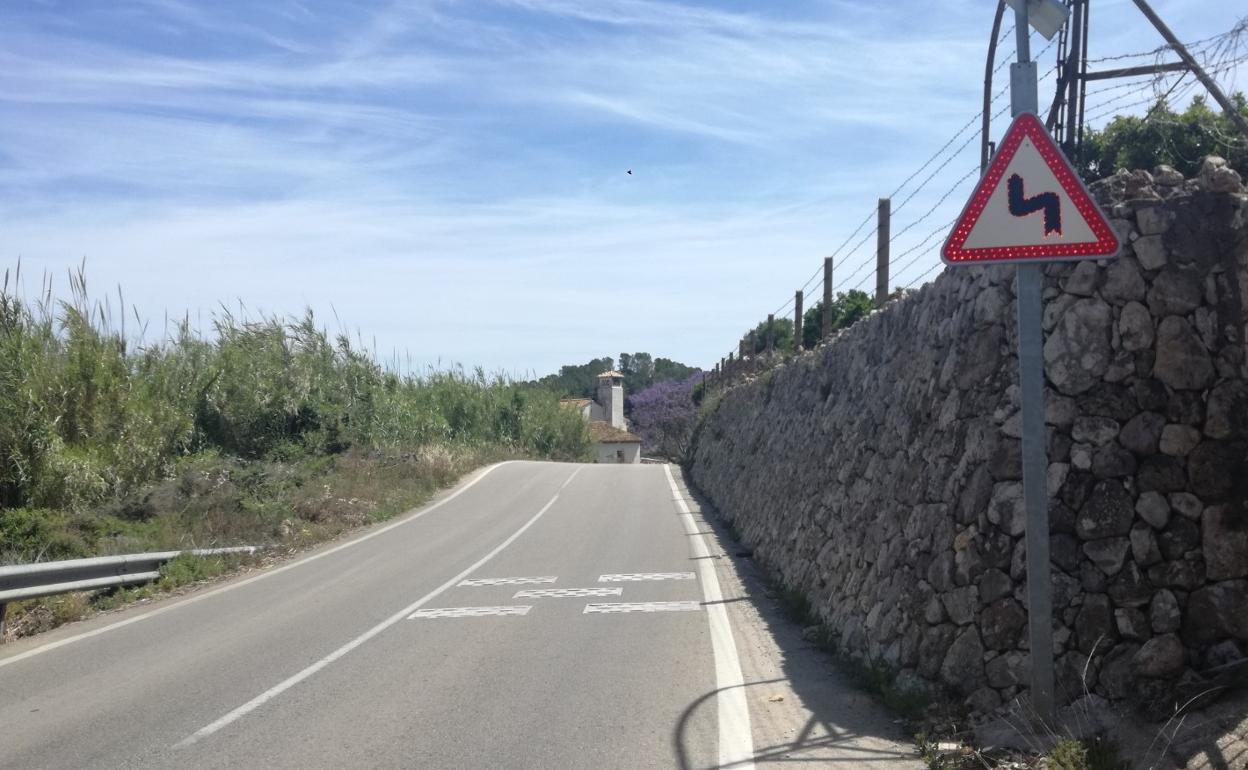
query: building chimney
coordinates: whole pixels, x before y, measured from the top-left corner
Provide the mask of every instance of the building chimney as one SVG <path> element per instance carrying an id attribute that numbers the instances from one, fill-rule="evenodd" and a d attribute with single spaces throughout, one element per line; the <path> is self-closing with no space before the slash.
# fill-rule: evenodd
<path id="1" fill-rule="evenodd" d="M 623 430 L 627 429 L 624 416 L 623 374 L 614 371 L 610 371 L 598 376 L 598 399 L 603 408 L 604 419 L 613 427 Z"/>

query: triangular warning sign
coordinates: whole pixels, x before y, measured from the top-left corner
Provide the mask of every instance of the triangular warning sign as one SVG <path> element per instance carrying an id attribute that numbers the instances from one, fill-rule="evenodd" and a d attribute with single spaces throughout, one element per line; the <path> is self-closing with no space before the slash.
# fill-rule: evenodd
<path id="1" fill-rule="evenodd" d="M 1107 258 L 1116 254 L 1120 246 L 1115 232 L 1037 116 L 1026 111 L 1016 117 L 1005 134 L 1000 147 L 974 191 L 942 249 L 942 260 L 948 264 L 963 264 Z"/>

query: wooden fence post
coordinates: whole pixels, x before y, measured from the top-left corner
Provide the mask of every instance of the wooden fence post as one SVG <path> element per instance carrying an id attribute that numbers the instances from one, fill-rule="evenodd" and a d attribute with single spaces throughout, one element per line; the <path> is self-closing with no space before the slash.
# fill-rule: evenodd
<path id="1" fill-rule="evenodd" d="M 794 339 L 794 344 L 793 349 L 795 353 L 800 352 L 803 348 L 803 291 L 798 289 L 795 293 Z"/>
<path id="2" fill-rule="evenodd" d="M 882 307 L 887 300 L 889 292 L 889 251 L 891 208 L 891 200 L 887 198 L 880 198 L 878 202 L 877 220 L 877 276 L 875 298 L 876 307 Z"/>
<path id="3" fill-rule="evenodd" d="M 832 297 L 833 263 L 832 257 L 825 257 L 824 262 L 823 299 L 822 322 L 822 338 L 826 339 L 830 334 L 832 330 L 832 315 L 831 311 Z"/>

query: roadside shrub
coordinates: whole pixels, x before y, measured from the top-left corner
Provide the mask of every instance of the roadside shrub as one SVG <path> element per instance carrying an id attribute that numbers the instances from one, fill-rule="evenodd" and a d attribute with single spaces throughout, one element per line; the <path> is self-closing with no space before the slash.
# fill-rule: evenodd
<path id="1" fill-rule="evenodd" d="M 44 509 L 18 508 L 14 509 L 0 509 L 0 561 L 49 561 L 84 557 L 91 554 L 91 546 L 78 530 L 70 527 L 66 517 L 62 512 Z"/>
<path id="2" fill-rule="evenodd" d="M 163 338 L 140 343 L 115 320 L 109 304 L 90 301 L 82 271 L 70 276 L 70 297 L 57 302 L 46 280 L 42 295 L 31 301 L 15 294 L 7 271 L 0 293 L 0 529 L 0 557 L 57 558 L 88 554 L 104 544 L 155 537 L 149 527 L 180 521 L 194 531 L 196 517 L 270 521 L 289 509 L 288 493 L 295 480 L 251 482 L 245 476 L 256 469 L 311 477 L 326 471 L 320 460 L 354 451 L 401 457 L 431 446 L 470 448 L 477 458 L 493 447 L 506 454 L 570 460 L 583 458 L 591 447 L 582 419 L 559 405 L 552 392 L 461 368 L 404 376 L 386 371 L 346 335 L 333 336 L 319 326 L 311 311 L 293 320 L 274 316 L 251 320 L 224 313 L 214 319 L 210 336 L 197 336 L 185 320 L 168 327 Z M 196 503 L 196 493 L 171 497 L 155 482 L 173 477 L 190 485 L 229 484 L 235 491 L 216 489 L 211 511 Z M 67 515 L 88 513 L 110 534 L 70 527 Z M 246 531 L 250 527 L 228 527 L 221 521 L 209 531 Z M 157 516 L 176 503 L 176 516 Z"/>

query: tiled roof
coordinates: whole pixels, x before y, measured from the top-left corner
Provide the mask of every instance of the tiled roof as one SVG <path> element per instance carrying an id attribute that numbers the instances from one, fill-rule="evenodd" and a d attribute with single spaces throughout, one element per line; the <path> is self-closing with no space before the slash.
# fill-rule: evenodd
<path id="1" fill-rule="evenodd" d="M 598 375 L 599 379 L 610 377 L 616 377 L 623 378 L 623 374 L 617 371 L 609 371 Z"/>
<path id="2" fill-rule="evenodd" d="M 582 409 L 586 406 L 592 403 L 591 399 L 581 398 L 562 398 L 559 403 L 564 406 L 571 407 L 578 409 Z"/>
<path id="3" fill-rule="evenodd" d="M 640 437 L 612 426 L 606 421 L 593 421 L 588 423 L 588 427 L 592 440 L 599 443 L 641 443 Z"/>

